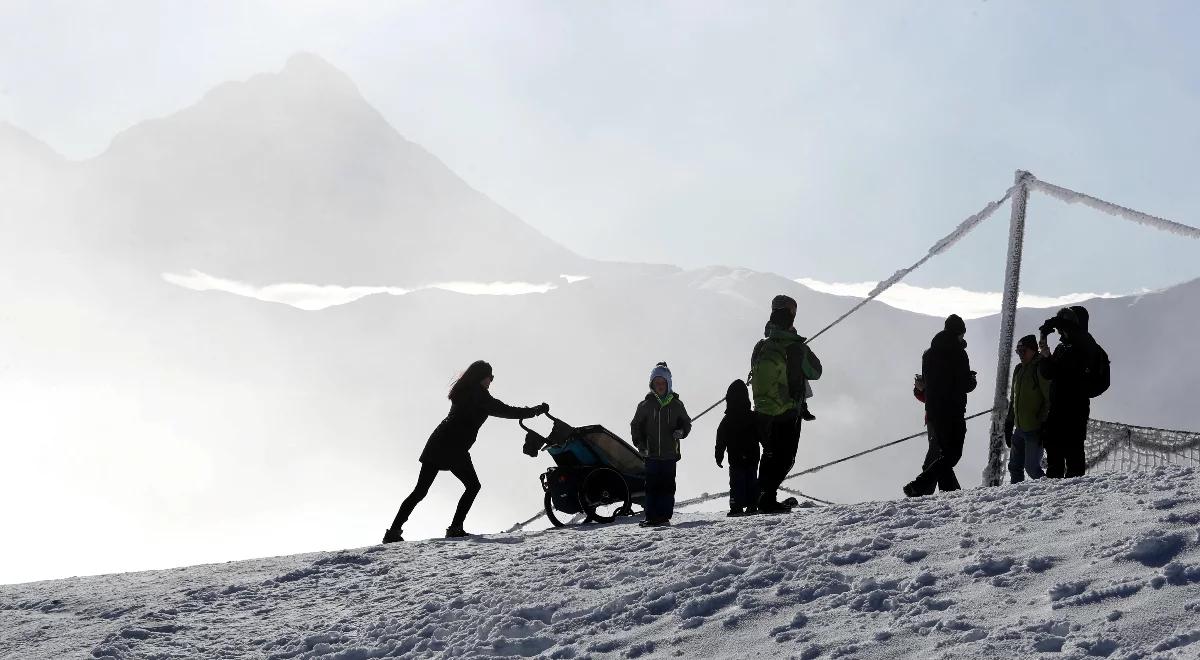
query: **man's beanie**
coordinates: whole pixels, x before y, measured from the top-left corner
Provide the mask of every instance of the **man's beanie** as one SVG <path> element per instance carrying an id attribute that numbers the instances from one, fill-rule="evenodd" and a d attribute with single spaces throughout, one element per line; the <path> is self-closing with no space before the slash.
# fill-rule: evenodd
<path id="1" fill-rule="evenodd" d="M 1055 318 L 1066 321 L 1078 327 L 1079 323 L 1079 318 L 1076 312 L 1071 308 L 1062 308 L 1057 313 Z"/>
<path id="2" fill-rule="evenodd" d="M 1018 341 L 1017 348 L 1028 348 L 1036 351 L 1038 348 L 1038 342 L 1034 335 L 1030 334 L 1023 337 Z"/>
<path id="3" fill-rule="evenodd" d="M 772 310 L 789 309 L 793 309 L 798 307 L 796 300 L 787 295 L 781 294 L 776 296 L 772 299 L 771 308 Z"/>
<path id="4" fill-rule="evenodd" d="M 944 329 L 955 335 L 961 335 L 966 333 L 966 327 L 963 319 L 956 314 L 952 314 L 945 319 Z"/>

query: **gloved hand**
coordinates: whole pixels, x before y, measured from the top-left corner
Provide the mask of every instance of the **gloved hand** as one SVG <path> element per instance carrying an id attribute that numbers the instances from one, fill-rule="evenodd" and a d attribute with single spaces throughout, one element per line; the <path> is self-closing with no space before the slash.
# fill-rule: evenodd
<path id="1" fill-rule="evenodd" d="M 548 414 L 550 408 L 547 403 L 544 402 L 534 408 L 534 412 L 535 416 L 540 415 Z"/>
<path id="2" fill-rule="evenodd" d="M 723 464 L 722 459 L 718 458 L 716 460 L 716 464 L 719 468 L 723 468 Z"/>
<path id="3" fill-rule="evenodd" d="M 672 434 L 673 438 L 677 440 L 682 439 L 684 435 L 684 431 L 680 429 L 676 429 Z"/>

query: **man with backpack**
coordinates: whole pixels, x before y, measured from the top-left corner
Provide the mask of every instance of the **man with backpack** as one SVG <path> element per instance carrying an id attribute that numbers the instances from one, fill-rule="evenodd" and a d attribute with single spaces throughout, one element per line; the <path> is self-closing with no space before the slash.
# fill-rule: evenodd
<path id="1" fill-rule="evenodd" d="M 1090 399 L 1106 391 L 1110 381 L 1108 356 L 1087 331 L 1089 316 L 1085 308 L 1078 306 L 1059 310 L 1055 317 L 1046 321 L 1040 328 L 1041 336 L 1039 343 L 1041 353 L 1040 374 L 1050 381 L 1050 408 L 1046 426 L 1047 477 L 1056 478 L 1083 476 L 1086 471 L 1085 445 L 1090 408 Z M 1048 333 L 1059 332 L 1060 342 L 1051 353 L 1047 342 Z"/>
<path id="2" fill-rule="evenodd" d="M 787 295 L 776 295 L 772 301 L 771 316 L 764 330 L 765 337 L 754 346 L 751 359 L 751 385 L 753 389 L 754 407 L 760 418 L 764 448 L 759 469 L 759 510 L 764 513 L 782 513 L 791 509 L 777 500 L 778 489 L 795 462 L 801 428 L 800 408 L 804 401 L 808 381 L 820 379 L 823 365 L 807 346 L 805 338 L 798 335 L 793 327 L 797 311 L 797 302 Z"/>

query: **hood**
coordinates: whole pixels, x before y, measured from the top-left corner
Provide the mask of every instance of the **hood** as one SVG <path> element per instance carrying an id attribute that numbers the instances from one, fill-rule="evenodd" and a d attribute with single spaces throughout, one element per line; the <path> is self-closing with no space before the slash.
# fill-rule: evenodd
<path id="1" fill-rule="evenodd" d="M 726 414 L 747 412 L 751 412 L 751 403 L 748 388 L 745 382 L 739 379 L 732 382 L 728 387 L 726 395 Z"/>

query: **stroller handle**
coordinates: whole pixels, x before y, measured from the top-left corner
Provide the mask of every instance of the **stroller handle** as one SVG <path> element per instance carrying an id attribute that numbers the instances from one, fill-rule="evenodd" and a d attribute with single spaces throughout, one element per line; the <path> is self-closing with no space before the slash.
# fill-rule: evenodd
<path id="1" fill-rule="evenodd" d="M 569 424 L 547 412 L 545 416 L 552 420 L 554 422 L 570 426 Z M 519 419 L 518 422 L 521 428 L 528 432 L 535 432 L 526 425 L 524 419 Z"/>

